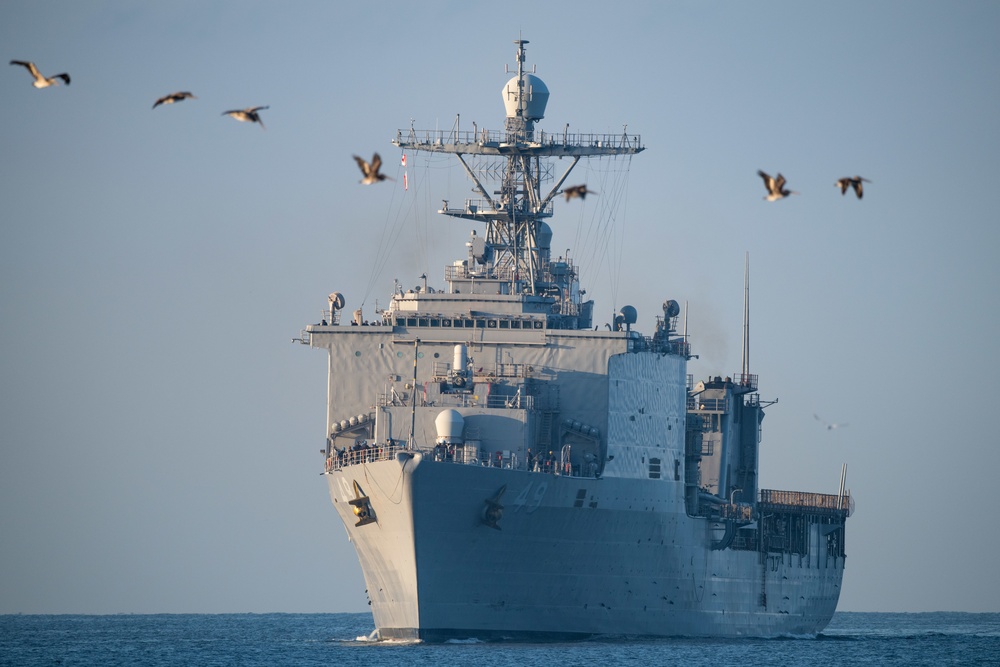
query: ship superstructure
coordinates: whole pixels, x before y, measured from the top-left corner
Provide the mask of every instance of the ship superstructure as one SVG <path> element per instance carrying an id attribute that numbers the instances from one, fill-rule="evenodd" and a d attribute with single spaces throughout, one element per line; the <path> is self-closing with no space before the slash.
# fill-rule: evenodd
<path id="1" fill-rule="evenodd" d="M 760 428 L 765 408 L 750 370 L 695 382 L 686 370 L 691 353 L 686 333 L 678 331 L 679 304 L 668 298 L 649 336 L 637 331 L 637 311 L 626 305 L 607 327 L 594 327 L 594 305 L 580 286 L 578 268 L 568 255 L 553 256 L 548 222 L 572 169 L 585 157 L 628 158 L 644 150 L 639 134 L 546 133 L 534 127 L 543 117 L 549 89 L 524 66 L 526 40 L 517 40 L 517 70 L 502 90 L 507 115 L 503 130 L 399 131 L 393 143 L 405 151 L 453 154 L 465 169 L 478 197 L 439 212 L 483 226 L 467 240 L 465 256 L 445 267 L 444 287 L 397 288 L 376 322 L 340 322 L 346 298 L 333 292 L 322 322 L 307 327 L 300 340 L 329 354 L 326 468 L 330 495 L 358 553 L 379 637 L 419 639 L 581 637 L 596 634 L 752 636 L 817 632 L 828 623 L 837 605 L 845 561 L 844 530 L 851 500 L 842 487 L 836 496 L 758 488 Z M 554 177 L 547 162 L 555 157 L 567 159 L 564 173 Z"/>

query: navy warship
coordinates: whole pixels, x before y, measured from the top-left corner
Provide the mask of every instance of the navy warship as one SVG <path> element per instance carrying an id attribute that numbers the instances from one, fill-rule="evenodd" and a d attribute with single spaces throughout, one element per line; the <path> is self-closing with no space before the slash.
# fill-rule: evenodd
<path id="1" fill-rule="evenodd" d="M 524 68 L 526 39 L 516 42 L 516 70 L 501 90 L 507 116 L 502 130 L 399 130 L 392 143 L 404 152 L 454 155 L 478 195 L 456 208 L 446 202 L 439 212 L 474 225 L 462 257 L 445 267 L 442 288 L 424 283 L 406 291 L 396 283 L 388 303 L 373 322 L 344 317 L 346 297 L 330 293 L 321 322 L 304 328 L 299 342 L 327 351 L 329 361 L 324 480 L 360 562 L 378 638 L 435 641 L 464 638 L 525 640 L 582 638 L 604 634 L 646 636 L 763 636 L 813 634 L 827 626 L 837 606 L 845 564 L 845 523 L 854 505 L 842 477 L 838 494 L 762 489 L 758 483 L 758 454 L 765 407 L 745 360 L 741 372 L 695 379 L 686 371 L 692 353 L 679 302 L 667 298 L 648 335 L 638 330 L 636 309 L 625 305 L 606 326 L 594 326 L 594 303 L 580 286 L 578 265 L 567 255 L 553 256 L 549 220 L 560 198 L 585 197 L 588 189 L 564 184 L 582 158 L 627 159 L 645 150 L 639 134 L 549 133 L 536 128 L 550 95 L 544 81 Z M 561 157 L 564 170 L 557 175 L 550 162 Z"/>

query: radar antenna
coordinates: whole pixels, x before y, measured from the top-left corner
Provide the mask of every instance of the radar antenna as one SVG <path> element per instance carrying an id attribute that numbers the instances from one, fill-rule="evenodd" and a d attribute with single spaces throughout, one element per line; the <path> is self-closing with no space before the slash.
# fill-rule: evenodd
<path id="1" fill-rule="evenodd" d="M 485 290 L 487 285 L 494 286 L 494 293 L 516 294 L 552 303 L 547 310 L 550 327 L 575 329 L 591 327 L 592 301 L 583 302 L 576 269 L 568 258 L 550 259 L 548 243 L 551 233 L 544 221 L 553 216 L 553 200 L 569 173 L 582 157 L 629 156 L 644 151 L 639 134 L 606 134 L 535 131 L 535 123 L 543 119 L 549 95 L 548 87 L 534 72 L 524 67 L 526 39 L 515 39 L 517 72 L 501 89 L 506 116 L 503 130 L 489 131 L 475 124 L 472 132 L 459 130 L 439 131 L 399 130 L 393 144 L 406 151 L 454 154 L 469 177 L 479 198 L 466 200 L 463 207 L 450 207 L 447 201 L 439 212 L 448 216 L 486 223 L 485 235 L 476 239 L 475 263 L 451 270 L 448 277 L 452 290 Z M 552 188 L 543 192 L 542 183 L 547 180 L 549 158 L 569 158 L 571 162 Z M 477 170 L 467 157 L 503 162 L 502 166 Z M 497 188 L 486 187 L 489 180 L 497 181 Z"/>

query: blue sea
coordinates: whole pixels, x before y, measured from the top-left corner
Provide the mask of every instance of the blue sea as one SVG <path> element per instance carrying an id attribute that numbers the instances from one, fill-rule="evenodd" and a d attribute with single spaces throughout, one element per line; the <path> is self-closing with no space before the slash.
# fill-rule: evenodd
<path id="1" fill-rule="evenodd" d="M 942 613 L 901 614 L 889 613 L 837 613 L 829 627 L 817 636 L 768 639 L 713 640 L 681 638 L 663 639 L 604 637 L 580 642 L 538 643 L 481 642 L 474 639 L 442 644 L 368 641 L 374 627 L 370 614 L 78 615 L 0 615 L 0 665 L 16 667 L 106 665 L 173 667 L 184 666 L 344 666 L 453 665 L 543 667 L 633 664 L 637 665 L 730 666 L 936 665 L 1000 665 L 1000 614 Z"/>

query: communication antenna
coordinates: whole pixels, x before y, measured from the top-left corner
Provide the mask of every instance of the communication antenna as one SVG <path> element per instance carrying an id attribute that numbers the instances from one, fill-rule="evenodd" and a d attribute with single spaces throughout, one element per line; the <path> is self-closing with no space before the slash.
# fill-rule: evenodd
<path id="1" fill-rule="evenodd" d="M 747 251 L 745 255 L 744 295 L 743 349 L 742 373 L 745 378 L 749 375 L 749 252 Z"/>

